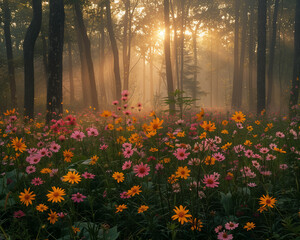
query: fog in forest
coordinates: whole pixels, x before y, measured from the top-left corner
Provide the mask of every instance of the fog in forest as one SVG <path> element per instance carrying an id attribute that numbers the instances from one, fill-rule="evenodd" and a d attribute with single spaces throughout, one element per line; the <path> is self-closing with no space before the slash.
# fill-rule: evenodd
<path id="1" fill-rule="evenodd" d="M 292 87 L 298 90 L 295 78 L 299 77 L 299 59 L 294 61 L 296 55 L 295 38 L 296 0 L 270 0 L 266 1 L 242 0 L 117 0 L 113 1 L 95 0 L 78 1 L 64 1 L 63 7 L 65 18 L 61 23 L 64 27 L 62 62 L 62 96 L 63 108 L 76 111 L 91 107 L 98 110 L 113 109 L 112 102 L 120 99 L 122 89 L 130 92 L 129 103 L 134 107 L 140 102 L 145 110 L 167 110 L 170 106 L 163 102 L 178 89 L 180 96 L 192 100 L 191 108 L 197 112 L 202 108 L 225 112 L 231 109 L 257 113 L 258 105 L 270 112 L 285 114 L 289 111 Z M 0 12 L 1 17 L 0 40 L 0 106 L 3 111 L 11 107 L 17 107 L 21 110 L 32 108 L 32 100 L 34 97 L 34 114 L 46 112 L 47 100 L 47 83 L 51 75 L 50 52 L 51 38 L 50 1 L 40 1 L 41 9 L 37 7 L 33 8 L 31 1 L 17 0 L 2 0 Z M 24 63 L 31 60 L 23 56 L 25 38 L 29 25 L 33 28 L 38 25 L 41 19 L 35 42 L 33 39 L 34 31 L 30 33 L 29 45 L 34 46 L 34 75 L 30 75 L 25 82 Z M 34 87 L 34 95 L 27 96 L 27 104 L 24 99 L 28 93 L 29 86 Z M 12 95 L 13 81 L 15 81 L 15 104 Z M 168 44 L 170 49 L 169 59 L 165 58 Z M 169 73 L 166 62 L 172 66 Z M 118 66 L 116 66 L 116 54 L 118 54 Z M 263 98 L 263 105 L 257 101 Z M 119 82 L 115 73 L 119 72 Z M 262 77 L 257 80 L 258 74 Z"/>

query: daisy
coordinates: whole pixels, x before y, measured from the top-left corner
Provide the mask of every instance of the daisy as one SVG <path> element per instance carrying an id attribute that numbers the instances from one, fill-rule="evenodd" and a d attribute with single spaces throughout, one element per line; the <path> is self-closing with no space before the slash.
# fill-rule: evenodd
<path id="1" fill-rule="evenodd" d="M 191 175 L 189 174 L 191 170 L 190 170 L 185 166 L 183 167 L 178 167 L 176 174 L 177 177 L 180 178 L 178 177 L 185 179 Z"/>
<path id="2" fill-rule="evenodd" d="M 35 185 L 36 186 L 43 184 L 44 182 L 41 178 L 37 177 L 37 178 L 32 179 L 31 184 Z"/>
<path id="3" fill-rule="evenodd" d="M 123 204 L 122 205 L 118 205 L 118 207 L 116 204 L 116 213 L 121 212 L 125 209 L 127 209 L 127 205 Z"/>
<path id="4" fill-rule="evenodd" d="M 31 165 L 29 166 L 27 166 L 26 169 L 27 174 L 30 174 L 35 172 L 36 170 L 35 166 Z"/>
<path id="5" fill-rule="evenodd" d="M 137 185 L 138 186 L 133 186 L 129 191 L 128 189 L 128 193 L 127 191 L 128 195 L 129 195 L 133 197 L 135 194 L 139 195 L 139 193 L 143 191 L 140 190 L 141 186 Z"/>
<path id="6" fill-rule="evenodd" d="M 233 230 L 238 227 L 239 223 L 231 222 L 231 221 L 225 224 L 225 228 L 228 230 Z"/>
<path id="7" fill-rule="evenodd" d="M 72 198 L 71 199 L 75 202 L 80 203 L 78 202 L 83 202 L 86 197 L 87 196 L 85 196 L 82 194 L 78 192 L 79 193 L 73 194 L 72 193 Z"/>
<path id="8" fill-rule="evenodd" d="M 131 168 L 132 161 L 125 161 L 125 162 L 122 166 L 122 170 L 125 170 Z"/>
<path id="9" fill-rule="evenodd" d="M 138 210 L 138 213 L 142 213 L 148 210 L 149 208 L 149 207 L 145 205 L 141 205 Z"/>
<path id="10" fill-rule="evenodd" d="M 99 134 L 97 129 L 93 128 L 89 128 L 87 131 L 88 137 L 94 136 L 98 136 Z"/>
<path id="11" fill-rule="evenodd" d="M 246 119 L 245 120 L 246 115 L 244 115 L 240 110 L 239 112 L 235 111 L 235 113 L 232 117 L 232 121 L 233 120 L 237 123 L 243 123 Z"/>
<path id="12" fill-rule="evenodd" d="M 129 148 L 125 148 L 123 151 L 123 154 L 125 158 L 130 158 L 133 154 L 133 150 L 132 149 L 128 147 Z"/>
<path id="13" fill-rule="evenodd" d="M 138 165 L 133 166 L 133 170 L 135 174 L 136 173 L 135 177 L 136 176 L 137 176 L 141 178 L 146 176 L 148 175 L 150 171 L 150 167 L 146 164 L 142 164 L 144 163 L 142 162 Z"/>
<path id="14" fill-rule="evenodd" d="M 64 200 L 65 199 L 61 196 L 67 195 L 65 194 L 65 190 L 61 188 L 57 187 L 57 188 L 53 186 L 52 189 L 52 191 L 49 191 L 48 195 L 47 193 L 48 201 L 51 201 L 52 203 L 56 202 L 60 202 Z"/>
<path id="15" fill-rule="evenodd" d="M 81 176 L 85 178 L 86 179 L 94 179 L 95 177 L 95 175 L 91 173 L 85 172 L 81 175 Z"/>
<path id="16" fill-rule="evenodd" d="M 260 202 L 258 203 L 264 207 L 267 206 L 273 208 L 275 204 L 276 200 L 277 202 L 276 198 L 270 197 L 267 193 L 266 197 L 264 194 L 263 197 L 260 197 Z"/>
<path id="17" fill-rule="evenodd" d="M 225 156 L 221 153 L 214 153 L 212 156 L 215 160 L 220 162 L 225 160 Z"/>
<path id="18" fill-rule="evenodd" d="M 186 153 L 186 149 L 184 148 L 179 148 L 172 154 L 179 160 L 185 160 L 190 154 L 191 153 Z"/>
<path id="19" fill-rule="evenodd" d="M 85 134 L 83 132 L 79 131 L 75 131 L 71 134 L 71 138 L 72 138 L 78 141 L 82 141 L 85 136 Z"/>
<path id="20" fill-rule="evenodd" d="M 247 231 L 251 230 L 255 228 L 255 223 L 251 222 L 247 222 L 245 226 L 244 225 L 244 229 L 248 230 Z"/>
<path id="21" fill-rule="evenodd" d="M 203 183 L 207 185 L 205 186 L 208 187 L 213 188 L 218 187 L 219 183 L 217 180 L 218 180 L 216 176 L 214 174 L 212 175 L 204 175 Z"/>
<path id="22" fill-rule="evenodd" d="M 79 174 L 74 171 L 72 172 L 70 171 L 66 174 L 68 175 L 63 176 L 63 180 L 62 181 L 71 183 L 72 184 L 76 183 L 76 184 L 80 182 L 81 180 L 81 178 Z"/>
<path id="23" fill-rule="evenodd" d="M 229 240 L 233 239 L 233 235 L 231 234 L 226 233 L 228 232 L 222 231 L 224 232 L 219 232 L 218 235 L 218 240 Z"/>
<path id="24" fill-rule="evenodd" d="M 58 152 L 60 150 L 61 146 L 58 144 L 54 142 L 52 142 L 49 148 L 50 151 L 54 152 Z"/>
<path id="25" fill-rule="evenodd" d="M 19 140 L 17 136 L 16 139 L 15 137 L 12 141 L 12 144 L 11 144 L 16 152 L 17 151 L 18 151 L 22 153 L 24 151 L 25 151 L 27 146 L 25 144 L 22 139 L 21 137 Z"/>
<path id="26" fill-rule="evenodd" d="M 33 200 L 35 200 L 36 193 L 35 195 L 32 190 L 32 192 L 30 192 L 30 188 L 27 189 L 29 190 L 25 189 L 24 188 L 24 192 L 21 192 L 19 196 L 21 202 L 27 206 L 30 204 L 31 205 Z"/>
<path id="27" fill-rule="evenodd" d="M 58 217 L 58 214 L 57 213 L 52 211 L 51 209 L 49 214 L 48 212 L 49 217 L 47 219 L 51 222 L 49 223 L 53 224 L 57 221 Z"/>
<path id="28" fill-rule="evenodd" d="M 189 217 L 190 218 L 193 216 L 189 214 L 186 214 L 190 211 L 188 209 L 187 211 L 185 206 L 184 208 L 181 204 L 179 207 L 179 208 L 175 206 L 175 209 L 172 210 L 175 212 L 175 215 L 172 216 L 172 220 L 174 220 L 178 219 L 179 222 L 183 225 L 184 223 L 189 221 Z"/>
<path id="29" fill-rule="evenodd" d="M 119 172 L 114 172 L 114 174 L 112 176 L 118 183 L 121 182 L 125 181 L 124 180 L 124 174 Z"/>
<path id="30" fill-rule="evenodd" d="M 47 211 L 48 208 L 49 207 L 43 204 L 38 204 L 40 205 L 36 206 L 36 209 L 40 212 Z"/>

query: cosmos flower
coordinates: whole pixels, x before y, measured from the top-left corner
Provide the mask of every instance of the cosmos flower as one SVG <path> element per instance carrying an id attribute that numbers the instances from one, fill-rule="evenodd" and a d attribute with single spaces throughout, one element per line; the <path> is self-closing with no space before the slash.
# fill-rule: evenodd
<path id="1" fill-rule="evenodd" d="M 138 165 L 133 166 L 133 170 L 135 174 L 136 172 L 135 176 L 137 176 L 141 178 L 142 178 L 148 175 L 150 171 L 150 166 L 146 165 L 148 164 L 143 164 L 143 162 L 142 162 Z"/>
<path id="2" fill-rule="evenodd" d="M 185 148 L 179 148 L 172 154 L 179 160 L 185 160 L 190 154 L 191 153 L 187 153 Z"/>
<path id="3" fill-rule="evenodd" d="M 72 194 L 72 195 L 71 199 L 75 202 L 80 203 L 78 202 L 83 202 L 86 197 L 87 196 L 85 196 L 82 194 L 78 192 L 76 194 Z"/>
<path id="4" fill-rule="evenodd" d="M 219 179 L 215 176 L 217 175 L 211 174 L 213 175 L 204 175 L 203 183 L 206 184 L 206 187 L 213 188 L 218 187 L 219 183 L 217 180 Z"/>

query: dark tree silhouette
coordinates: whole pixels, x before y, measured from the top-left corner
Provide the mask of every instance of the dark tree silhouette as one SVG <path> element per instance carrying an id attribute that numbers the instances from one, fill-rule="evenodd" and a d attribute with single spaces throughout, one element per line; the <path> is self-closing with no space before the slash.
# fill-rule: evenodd
<path id="1" fill-rule="evenodd" d="M 258 3 L 258 38 L 257 59 L 257 114 L 260 114 L 262 110 L 266 109 L 265 108 L 266 93 L 265 92 L 266 90 L 265 85 L 266 63 L 266 25 L 267 1 L 263 0 L 259 0 Z"/>
<path id="2" fill-rule="evenodd" d="M 165 30 L 165 34 L 164 47 L 165 57 L 166 71 L 167 83 L 167 87 L 169 103 L 169 109 L 170 113 L 174 113 L 175 111 L 174 95 L 173 94 L 174 91 L 172 73 L 171 63 L 170 48 L 170 29 L 169 10 L 169 0 L 164 0 L 164 12 Z"/>
<path id="3" fill-rule="evenodd" d="M 251 0 L 249 0 L 250 8 L 249 27 L 249 44 L 248 48 L 249 52 L 249 87 L 249 110 L 254 112 L 255 106 L 254 102 L 255 103 L 253 82 L 253 78 L 254 60 L 254 41 L 255 43 L 254 36 L 254 15 L 255 1 Z"/>
<path id="4" fill-rule="evenodd" d="M 295 21 L 294 42 L 294 54 L 293 73 L 292 86 L 291 90 L 290 101 L 290 117 L 292 117 L 296 114 L 295 107 L 297 105 L 299 96 L 299 88 L 300 62 L 300 0 L 297 0 L 296 6 L 295 17 Z"/>
<path id="5" fill-rule="evenodd" d="M 24 93 L 24 108 L 25 112 L 24 113 L 26 117 L 33 118 L 34 116 L 34 60 L 34 49 L 35 43 L 41 29 L 42 19 L 42 0 L 32 0 L 33 13 L 33 17 L 31 23 L 28 28 L 25 37 L 23 45 L 24 59 L 24 80 L 25 84 Z"/>
<path id="6" fill-rule="evenodd" d="M 107 102 L 106 93 L 106 88 L 104 82 L 104 73 L 105 55 L 105 33 L 104 29 L 105 25 L 104 20 L 104 7 L 102 4 L 100 12 L 100 56 L 99 69 L 100 95 L 100 105 L 105 106 L 106 106 Z"/>
<path id="7" fill-rule="evenodd" d="M 94 68 L 92 59 L 91 50 L 91 46 L 90 41 L 87 35 L 86 27 L 85 27 L 83 19 L 82 10 L 78 0 L 76 0 L 74 5 L 75 9 L 76 19 L 78 26 L 79 31 L 81 36 L 85 54 L 87 66 L 89 81 L 90 90 L 91 98 L 91 103 L 92 107 L 98 110 L 99 107 L 97 95 L 97 90 L 95 80 Z"/>
<path id="8" fill-rule="evenodd" d="M 4 33 L 6 46 L 6 50 L 8 65 L 8 70 L 10 87 L 11 101 L 12 106 L 15 108 L 17 104 L 16 93 L 15 70 L 14 63 L 12 45 L 11 34 L 10 30 L 11 18 L 11 12 L 9 6 L 8 0 L 4 0 L 3 3 L 3 9 L 2 7 L 4 20 Z"/>
<path id="9" fill-rule="evenodd" d="M 275 54 L 276 37 L 277 29 L 277 20 L 279 4 L 279 0 L 275 0 L 274 13 L 273 12 L 272 31 L 272 36 L 270 48 L 269 52 L 270 52 L 269 58 L 268 77 L 268 83 L 267 102 L 267 106 L 269 109 L 271 102 L 272 98 L 273 84 L 273 69 Z"/>
<path id="10" fill-rule="evenodd" d="M 47 114 L 46 119 L 48 123 L 52 118 L 58 119 L 62 113 L 63 108 L 62 103 L 63 99 L 62 92 L 62 86 L 63 54 L 64 32 L 64 22 L 65 18 L 64 7 L 64 0 L 50 0 L 49 4 L 50 6 L 49 29 L 49 53 L 48 57 L 49 69 L 49 77 L 47 87 Z"/>
<path id="11" fill-rule="evenodd" d="M 116 40 L 113 28 L 111 16 L 110 1 L 111 0 L 106 0 L 105 2 L 106 6 L 107 24 L 107 29 L 109 33 L 110 40 L 113 54 L 114 60 L 114 69 L 115 81 L 116 95 L 116 99 L 120 100 L 121 98 L 121 80 L 120 76 L 119 59 L 118 49 Z"/>
<path id="12" fill-rule="evenodd" d="M 71 41 L 69 38 L 68 45 L 68 68 L 70 69 L 68 69 L 70 85 L 70 102 L 71 104 L 74 103 L 75 99 L 74 92 L 74 85 L 73 72 L 72 55 Z"/>

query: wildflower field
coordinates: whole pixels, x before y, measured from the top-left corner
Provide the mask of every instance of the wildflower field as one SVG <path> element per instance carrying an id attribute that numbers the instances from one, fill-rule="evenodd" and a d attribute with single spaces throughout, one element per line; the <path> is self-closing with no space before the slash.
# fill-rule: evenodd
<path id="1" fill-rule="evenodd" d="M 51 121 L 49 125 L 44 123 L 44 116 L 40 115 L 35 119 L 26 121 L 14 110 L 9 110 L 2 114 L 0 124 L 1 171 L 0 182 L 0 239 L 183 239 L 300 239 L 300 195 L 299 191 L 300 135 L 300 122 L 280 116 L 268 117 L 263 113 L 258 117 L 238 112 L 223 114 L 200 112 L 188 114 L 181 119 L 177 117 L 153 112 L 143 112 L 140 105 L 133 107 L 115 102 L 113 108 L 109 111 L 96 112 L 91 109 L 81 113 L 67 113 L 60 119 Z"/>

